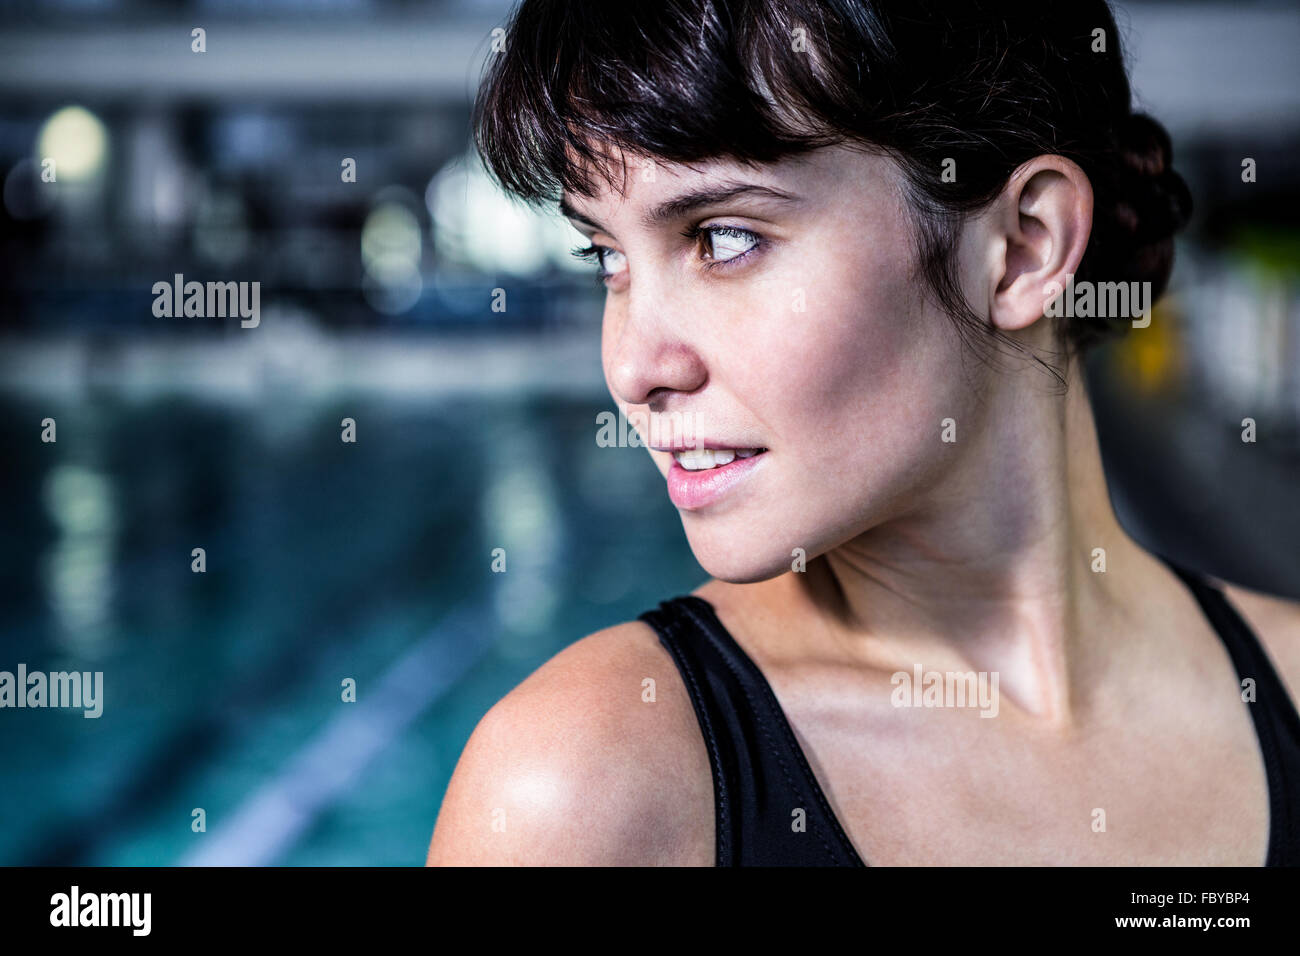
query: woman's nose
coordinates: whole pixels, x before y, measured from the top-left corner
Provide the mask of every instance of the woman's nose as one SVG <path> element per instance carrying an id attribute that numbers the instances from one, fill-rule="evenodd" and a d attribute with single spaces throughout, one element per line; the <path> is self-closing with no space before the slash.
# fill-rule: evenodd
<path id="1" fill-rule="evenodd" d="M 607 325 L 606 364 L 608 384 L 615 399 L 629 405 L 661 404 L 664 397 L 673 392 L 691 392 L 701 387 L 707 378 L 705 365 L 697 350 L 683 337 L 677 323 L 671 321 L 662 301 L 658 309 L 645 308 L 649 303 L 629 302 L 625 314 L 613 317 Z"/>

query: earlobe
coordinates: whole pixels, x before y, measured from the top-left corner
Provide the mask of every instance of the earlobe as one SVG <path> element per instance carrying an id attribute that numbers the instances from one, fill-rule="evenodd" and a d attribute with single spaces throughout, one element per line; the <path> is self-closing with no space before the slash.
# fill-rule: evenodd
<path id="1" fill-rule="evenodd" d="M 1090 181 L 1077 164 L 1059 155 L 1042 155 L 1022 165 L 1011 176 L 997 202 L 999 210 L 993 221 L 1001 234 L 1003 253 L 996 272 L 989 316 L 996 327 L 1008 332 L 1028 328 L 1042 317 L 1052 299 L 1067 285 L 1083 258 L 1091 228 L 1093 196 Z"/>

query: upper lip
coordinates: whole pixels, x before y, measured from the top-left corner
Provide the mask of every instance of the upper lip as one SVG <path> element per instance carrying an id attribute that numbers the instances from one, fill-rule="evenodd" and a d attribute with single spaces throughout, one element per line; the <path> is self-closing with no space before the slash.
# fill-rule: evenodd
<path id="1" fill-rule="evenodd" d="M 691 443 L 681 441 L 666 445 L 656 445 L 650 446 L 653 450 L 673 453 L 681 451 L 710 449 L 717 450 L 728 450 L 761 449 L 766 447 L 760 445 L 731 443 L 716 441 L 708 439 L 704 439 Z"/>

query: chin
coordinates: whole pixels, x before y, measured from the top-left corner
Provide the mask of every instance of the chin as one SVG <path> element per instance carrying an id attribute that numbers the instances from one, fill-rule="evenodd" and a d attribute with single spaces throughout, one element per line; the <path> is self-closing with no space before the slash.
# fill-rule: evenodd
<path id="1" fill-rule="evenodd" d="M 687 537 L 696 560 L 712 578 L 735 584 L 755 583 L 770 579 L 790 570 L 794 559 L 788 549 L 773 549 L 773 536 L 756 531 L 751 528 L 748 533 L 737 536 L 721 535 L 711 531 L 698 531 L 694 533 L 688 528 Z"/>

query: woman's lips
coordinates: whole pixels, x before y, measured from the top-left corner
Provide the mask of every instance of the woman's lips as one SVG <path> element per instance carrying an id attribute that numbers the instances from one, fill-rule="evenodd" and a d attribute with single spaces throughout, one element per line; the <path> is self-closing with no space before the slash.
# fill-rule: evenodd
<path id="1" fill-rule="evenodd" d="M 667 478 L 667 487 L 670 498 L 676 507 L 687 510 L 699 510 L 718 501 L 738 483 L 755 471 L 766 456 L 767 450 L 762 450 L 748 457 L 738 457 L 726 464 L 703 470 L 687 470 L 674 456 Z"/>

